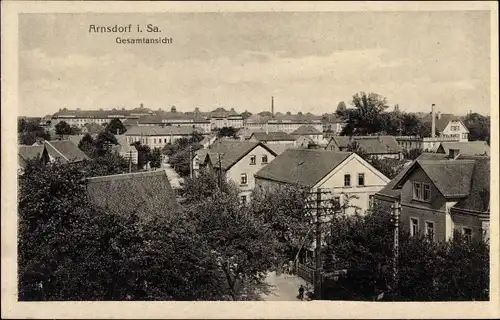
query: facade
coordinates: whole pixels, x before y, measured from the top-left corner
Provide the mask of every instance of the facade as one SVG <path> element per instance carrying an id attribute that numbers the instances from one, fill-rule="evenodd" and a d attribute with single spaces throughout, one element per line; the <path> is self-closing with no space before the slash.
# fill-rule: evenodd
<path id="1" fill-rule="evenodd" d="M 218 108 L 209 113 L 209 119 L 211 123 L 211 128 L 214 129 L 226 127 L 241 128 L 243 127 L 243 117 L 239 114 L 232 108 L 228 111 L 223 108 Z"/>
<path id="2" fill-rule="evenodd" d="M 194 110 L 196 112 L 187 114 L 188 113 L 177 112 L 177 111 L 174 105 L 169 112 L 158 111 L 153 115 L 149 115 L 141 117 L 137 121 L 137 126 L 174 126 L 191 127 L 200 128 L 203 133 L 210 133 L 212 128 L 211 121 L 209 120 L 198 111 Z"/>
<path id="3" fill-rule="evenodd" d="M 423 140 L 421 137 L 417 136 L 395 136 L 395 139 L 399 146 L 404 150 L 409 151 L 413 149 L 423 149 Z"/>
<path id="4" fill-rule="evenodd" d="M 328 193 L 325 198 L 335 199 L 342 205 L 347 206 L 346 213 L 352 214 L 356 212 L 363 213 L 370 208 L 374 195 L 387 185 L 389 179 L 363 159 L 353 152 L 335 152 L 323 150 L 299 149 L 290 149 L 281 154 L 267 166 L 258 172 L 255 176 L 257 186 L 264 189 L 276 187 L 283 184 L 298 185 L 314 191 L 320 188 Z"/>
<path id="5" fill-rule="evenodd" d="M 254 142 L 233 140 L 223 140 L 215 143 L 208 149 L 197 150 L 195 158 L 200 162 L 193 167 L 207 166 L 217 171 L 221 171 L 226 179 L 235 183 L 240 188 L 240 200 L 244 203 L 251 201 L 251 195 L 255 187 L 255 182 L 254 175 L 264 167 L 271 163 L 277 154 L 264 144 L 258 142 Z"/>
<path id="6" fill-rule="evenodd" d="M 423 122 L 431 123 L 431 137 L 425 137 L 423 148 L 424 150 L 435 151 L 439 145 L 440 142 L 467 142 L 469 132 L 467 128 L 460 118 L 452 114 L 443 114 L 440 112 L 435 113 L 435 106 L 433 103 L 431 112 L 422 118 Z"/>
<path id="7" fill-rule="evenodd" d="M 309 138 L 314 142 L 312 143 L 318 144 L 318 145 L 323 143 L 323 135 L 322 131 L 320 131 L 313 126 L 309 125 L 303 125 L 291 133 L 291 135 L 297 137 L 304 136 Z"/>
<path id="8" fill-rule="evenodd" d="M 393 136 L 354 136 L 350 137 L 344 136 L 333 136 L 330 140 L 325 149 L 335 151 L 347 151 L 350 145 L 354 142 L 358 145 L 358 147 L 370 156 L 380 158 L 402 159 L 403 155 L 402 154 L 403 150 Z"/>
<path id="9" fill-rule="evenodd" d="M 144 145 L 147 145 L 151 148 L 162 148 L 166 145 L 172 143 L 181 138 L 189 138 L 194 132 L 202 132 L 202 130 L 197 128 L 182 126 L 138 126 L 130 128 L 125 134 L 126 135 L 128 143 L 133 144 L 131 143 L 139 142 Z"/>
<path id="10" fill-rule="evenodd" d="M 489 183 L 490 173 L 490 161 L 488 157 L 467 156 L 461 155 L 454 159 L 449 159 L 443 154 L 430 154 L 424 153 L 390 182 L 387 186 L 376 195 L 376 201 L 387 208 L 395 202 L 400 202 L 402 209 L 400 221 L 404 229 L 412 235 L 423 234 L 436 241 L 443 241 L 451 238 L 457 231 L 469 237 L 489 237 L 489 205 L 490 187 Z"/>

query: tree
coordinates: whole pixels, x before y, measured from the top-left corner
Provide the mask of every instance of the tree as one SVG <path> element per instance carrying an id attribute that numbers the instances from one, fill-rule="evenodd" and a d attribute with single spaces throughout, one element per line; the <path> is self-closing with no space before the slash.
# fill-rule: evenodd
<path id="1" fill-rule="evenodd" d="M 423 150 L 421 149 L 413 148 L 415 149 L 405 150 L 404 149 L 403 155 L 404 153 L 404 158 L 410 160 L 414 160 L 418 158 L 423 152 Z"/>
<path id="2" fill-rule="evenodd" d="M 490 117 L 486 117 L 477 113 L 471 113 L 464 118 L 464 122 L 466 126 L 469 131 L 469 140 L 472 141 L 478 141 L 476 140 L 487 141 L 489 145 L 490 138 L 491 124 Z"/>
<path id="3" fill-rule="evenodd" d="M 336 112 L 337 114 L 345 112 L 345 111 L 347 108 L 347 107 L 344 101 L 340 101 L 337 106 Z"/>
<path id="4" fill-rule="evenodd" d="M 112 134 L 117 135 L 124 134 L 127 130 L 120 119 L 116 118 L 110 121 L 105 128 L 106 128 L 105 131 L 110 131 Z"/>
<path id="5" fill-rule="evenodd" d="M 154 168 L 159 168 L 161 167 L 162 159 L 162 154 L 160 149 L 158 148 L 154 148 L 151 153 L 150 162 L 151 167 Z"/>
<path id="6" fill-rule="evenodd" d="M 368 162 L 383 174 L 390 179 L 392 179 L 403 170 L 405 165 L 408 161 L 404 160 L 388 158 L 381 158 L 374 157 Z"/>
<path id="7" fill-rule="evenodd" d="M 40 140 L 50 140 L 51 138 L 50 133 L 46 131 L 42 128 L 38 122 L 34 121 L 27 121 L 21 118 L 22 119 L 18 119 L 18 136 L 19 144 L 26 145 L 32 145 L 36 142 Z"/>
<path id="8" fill-rule="evenodd" d="M 86 177 L 103 176 L 110 175 L 127 173 L 131 169 L 135 172 L 134 168 L 130 168 L 129 163 L 125 158 L 118 154 L 114 152 L 107 152 L 101 155 L 95 156 L 95 153 L 93 159 L 86 161 L 82 162 L 82 169 Z"/>
<path id="9" fill-rule="evenodd" d="M 386 99 L 375 93 L 366 94 L 364 91 L 353 95 L 353 98 L 351 104 L 353 108 L 349 109 L 338 109 L 336 114 L 346 125 L 341 134 L 344 135 L 367 135 L 377 133 L 382 131 L 383 123 L 382 114 L 388 107 Z"/>
<path id="10" fill-rule="evenodd" d="M 61 121 L 55 125 L 56 133 L 58 135 L 70 135 L 74 132 L 73 131 L 70 125 L 64 121 Z"/>
<path id="11" fill-rule="evenodd" d="M 217 137 L 219 138 L 224 137 L 228 137 L 236 139 L 236 134 L 238 131 L 239 130 L 233 127 L 223 127 L 217 130 Z"/>
<path id="12" fill-rule="evenodd" d="M 241 114 L 241 115 L 243 119 L 244 120 L 248 119 L 251 115 L 252 117 L 252 113 L 251 113 L 246 110 Z"/>
<path id="13" fill-rule="evenodd" d="M 92 158 L 95 154 L 95 141 L 92 136 L 88 133 L 83 136 L 78 145 L 78 148 L 84 152 L 88 156 Z"/>
<path id="14" fill-rule="evenodd" d="M 150 162 L 151 158 L 151 150 L 149 146 L 145 145 L 143 145 L 139 142 L 137 142 L 133 143 L 138 152 L 137 168 L 141 169 Z"/>

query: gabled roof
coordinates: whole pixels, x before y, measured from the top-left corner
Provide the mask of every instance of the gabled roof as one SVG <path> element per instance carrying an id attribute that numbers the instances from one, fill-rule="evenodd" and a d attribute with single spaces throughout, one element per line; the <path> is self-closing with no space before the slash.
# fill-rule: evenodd
<path id="1" fill-rule="evenodd" d="M 296 184 L 303 186 L 312 188 L 322 179 L 350 156 L 353 152 L 335 152 L 323 150 L 299 149 L 288 149 L 259 171 L 255 176 L 257 178 L 265 179 L 283 183 Z"/>
<path id="2" fill-rule="evenodd" d="M 267 146 L 259 142 L 254 142 L 234 140 L 219 140 L 211 146 L 208 150 L 208 154 L 212 163 L 214 167 L 219 168 L 219 154 L 221 166 L 223 170 L 228 170 L 236 163 L 242 158 L 249 153 L 258 146 L 262 147 L 271 153 L 271 154 L 276 155 L 274 151 Z"/>
<path id="3" fill-rule="evenodd" d="M 459 201 L 453 208 L 454 209 L 474 211 L 485 213 L 489 213 L 490 209 L 490 157 L 479 157 L 473 158 L 471 157 L 459 156 L 459 159 L 475 159 L 475 165 L 471 181 L 470 191 L 468 197 Z"/>
<path id="4" fill-rule="evenodd" d="M 19 145 L 18 148 L 18 154 L 20 158 L 26 161 L 30 159 L 33 159 L 39 156 L 41 157 L 44 150 L 44 146 L 42 145 L 33 146 L 23 145 Z"/>
<path id="5" fill-rule="evenodd" d="M 446 198 L 463 197 L 468 195 L 470 190 L 470 184 L 474 167 L 475 161 L 469 160 L 450 161 L 448 160 L 418 160 L 417 162 L 436 187 L 443 195 Z"/>
<path id="6" fill-rule="evenodd" d="M 280 143 L 278 144 L 267 144 L 268 147 L 276 153 L 276 155 L 279 155 L 286 151 L 286 150 L 291 149 L 296 147 L 294 143 Z"/>
<path id="7" fill-rule="evenodd" d="M 127 136 L 135 136 L 139 135 L 150 136 L 158 136 L 181 135 L 191 135 L 196 131 L 200 131 L 201 129 L 188 126 L 170 126 L 167 125 L 163 126 L 138 126 L 130 128 L 125 134 Z"/>
<path id="8" fill-rule="evenodd" d="M 171 186 L 166 173 L 164 170 L 95 177 L 88 179 L 87 191 L 89 198 L 93 204 L 105 211 L 109 211 L 117 213 L 125 213 L 136 212 L 142 218 L 148 218 L 160 215 L 170 215 L 178 209 L 178 204 L 176 200 L 175 194 Z"/>
<path id="9" fill-rule="evenodd" d="M 441 152 L 441 146 L 443 152 L 448 155 L 451 149 L 457 150 L 458 148 L 460 154 L 473 155 L 490 155 L 490 148 L 486 141 L 471 141 L 467 142 L 442 142 L 438 148 L 437 152 Z"/>
<path id="10" fill-rule="evenodd" d="M 351 140 L 349 136 L 334 136 L 330 139 L 330 143 L 334 143 L 337 147 L 343 149 L 343 148 L 347 148 L 351 142 Z"/>
<path id="11" fill-rule="evenodd" d="M 296 138 L 285 132 L 267 132 L 269 133 L 263 132 L 254 132 L 251 136 L 250 138 L 254 137 L 259 141 L 294 141 L 297 139 Z"/>
<path id="12" fill-rule="evenodd" d="M 77 162 L 90 159 L 82 150 L 80 150 L 76 144 L 69 140 L 53 140 L 51 141 L 45 141 L 44 145 L 49 155 L 53 158 L 58 160 L 62 163 L 70 163 Z"/>
<path id="13" fill-rule="evenodd" d="M 322 132 L 321 132 L 314 127 L 310 125 L 303 125 L 301 126 L 291 133 L 291 135 L 315 135 L 322 134 Z"/>
<path id="14" fill-rule="evenodd" d="M 452 114 L 435 114 L 436 120 L 435 122 L 436 128 L 439 132 L 442 132 L 446 127 L 450 121 L 459 120 L 460 120 L 460 118 Z M 431 122 L 432 120 L 432 114 L 430 113 L 423 117 L 423 122 Z"/>
<path id="15" fill-rule="evenodd" d="M 355 135 L 354 140 L 366 153 L 371 154 L 391 154 L 398 153 L 402 152 L 402 149 L 397 142 L 393 136 L 364 136 L 356 137 Z"/>

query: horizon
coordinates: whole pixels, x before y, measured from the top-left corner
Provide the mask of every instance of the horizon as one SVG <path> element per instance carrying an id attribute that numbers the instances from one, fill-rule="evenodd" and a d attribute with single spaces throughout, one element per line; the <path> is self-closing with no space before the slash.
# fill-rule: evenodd
<path id="1" fill-rule="evenodd" d="M 298 112 L 320 114 L 335 112 L 338 103 L 343 100 L 348 106 L 353 94 L 362 91 L 376 93 L 386 98 L 391 108 L 397 104 L 403 112 L 426 112 L 434 102 L 438 111 L 460 115 L 471 111 L 490 116 L 490 28 L 488 11 L 439 11 L 433 12 L 278 12 L 224 13 L 84 14 L 20 14 L 19 19 L 19 113 L 42 117 L 63 108 L 88 110 L 120 108 L 132 109 L 143 103 L 147 108 L 169 110 L 172 104 L 181 112 L 191 111 L 198 107 L 203 113 L 219 107 L 234 108 L 239 112 L 270 111 L 271 96 L 275 96 L 275 112 Z M 173 37 L 173 44 L 134 45 L 115 43 L 116 36 L 132 38 L 133 34 L 88 33 L 89 25 L 153 24 L 163 29 L 161 36 Z"/>

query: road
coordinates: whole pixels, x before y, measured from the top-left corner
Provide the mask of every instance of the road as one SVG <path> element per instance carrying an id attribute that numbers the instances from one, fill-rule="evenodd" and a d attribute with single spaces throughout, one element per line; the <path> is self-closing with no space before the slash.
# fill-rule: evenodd
<path id="1" fill-rule="evenodd" d="M 178 189 L 180 188 L 180 182 L 184 181 L 183 180 L 173 168 L 166 162 L 162 162 L 162 166 L 164 170 L 165 170 L 170 183 L 173 189 Z"/>
<path id="2" fill-rule="evenodd" d="M 262 300 L 267 301 L 297 301 L 298 291 L 301 284 L 310 290 L 310 286 L 308 287 L 305 281 L 297 276 L 285 274 L 277 275 L 274 271 L 269 273 L 266 278 L 266 282 L 269 286 L 269 287 L 266 293 L 262 293 L 261 296 Z"/>

